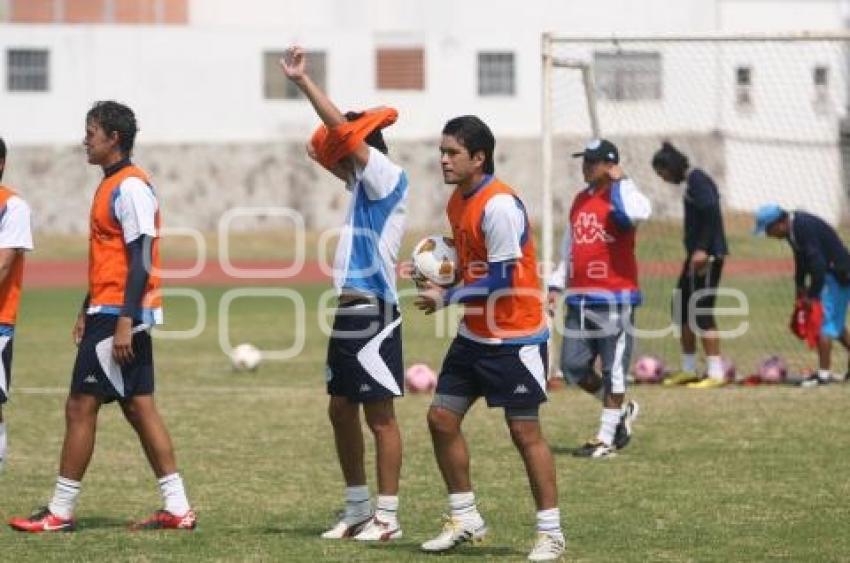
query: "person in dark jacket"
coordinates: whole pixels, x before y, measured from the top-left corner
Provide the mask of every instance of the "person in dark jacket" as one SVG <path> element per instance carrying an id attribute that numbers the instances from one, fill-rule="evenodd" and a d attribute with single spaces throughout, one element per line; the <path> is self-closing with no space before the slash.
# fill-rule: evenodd
<path id="1" fill-rule="evenodd" d="M 823 320 L 818 341 L 819 368 L 817 373 L 802 382 L 805 387 L 831 382 L 831 349 L 833 340 L 837 340 L 850 352 L 850 336 L 844 326 L 850 298 L 850 254 L 834 229 L 821 218 L 803 211 L 787 211 L 775 204 L 767 204 L 757 209 L 754 233 L 787 240 L 793 251 L 795 263 L 795 283 L 796 297 L 808 311 L 817 306 L 823 308 Z"/>
<path id="2" fill-rule="evenodd" d="M 699 168 L 691 168 L 688 158 L 667 141 L 653 156 L 652 165 L 656 173 L 667 182 L 678 185 L 685 183 L 683 195 L 684 213 L 684 234 L 683 239 L 686 255 L 673 298 L 673 316 L 681 331 L 681 370 L 663 380 L 666 385 L 687 385 L 693 388 L 716 388 L 726 383 L 720 352 L 720 343 L 713 311 L 725 257 L 728 253 L 718 189 L 712 178 Z M 706 377 L 701 381 L 697 374 L 696 363 L 697 336 L 700 336 L 706 357 Z"/>

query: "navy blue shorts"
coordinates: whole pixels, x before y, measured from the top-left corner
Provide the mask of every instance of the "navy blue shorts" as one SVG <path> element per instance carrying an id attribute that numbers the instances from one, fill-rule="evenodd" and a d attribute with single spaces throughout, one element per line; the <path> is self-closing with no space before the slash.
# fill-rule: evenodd
<path id="1" fill-rule="evenodd" d="M 479 343 L 459 335 L 452 343 L 443 362 L 436 389 L 437 395 L 450 395 L 470 398 L 484 396 L 489 407 L 503 407 L 515 409 L 534 408 L 547 400 L 546 389 L 546 378 L 548 359 L 548 346 L 546 342 L 535 344 L 489 344 Z"/>
<path id="2" fill-rule="evenodd" d="M 396 306 L 380 300 L 371 300 L 338 307 L 334 321 L 333 329 L 328 348 L 326 374 L 328 395 L 348 398 L 351 402 L 362 403 L 403 396 L 404 389 L 401 326 L 401 317 Z"/>
<path id="3" fill-rule="evenodd" d="M 112 344 L 118 317 L 114 315 L 102 314 L 87 315 L 84 333 L 79 345 L 70 388 L 71 393 L 79 393 L 97 396 L 107 403 L 116 400 L 122 401 L 137 395 L 151 395 L 154 391 L 154 372 L 151 337 L 145 326 L 135 321 L 133 327 L 132 346 L 134 357 L 130 363 L 120 366 L 112 356 Z"/>
<path id="4" fill-rule="evenodd" d="M 10 393 L 11 381 L 11 370 L 13 350 L 13 336 L 9 335 L 4 335 L 0 337 L 0 362 L 3 372 L 0 376 L 0 404 L 5 403 L 8 399 Z"/>

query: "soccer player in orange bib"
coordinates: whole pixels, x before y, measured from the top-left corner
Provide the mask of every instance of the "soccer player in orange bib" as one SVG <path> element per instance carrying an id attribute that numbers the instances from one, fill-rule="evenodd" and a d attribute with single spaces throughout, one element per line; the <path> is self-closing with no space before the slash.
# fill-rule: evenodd
<path id="1" fill-rule="evenodd" d="M 30 220 L 30 209 L 26 202 L 11 189 L 0 183 L 0 368 L 2 372 L 0 376 L 0 471 L 3 468 L 7 450 L 7 440 L 6 427 L 2 413 L 2 406 L 8 399 L 11 381 L 11 365 L 15 324 L 22 286 L 24 259 L 24 252 L 33 249 Z M 5 142 L 0 137 L 0 180 L 2 180 L 7 152 Z"/>
<path id="2" fill-rule="evenodd" d="M 561 528 L 554 461 L 539 424 L 539 405 L 546 401 L 547 330 L 533 237 L 524 205 L 513 189 L 495 177 L 493 157 L 495 139 L 487 125 L 474 115 L 452 118 L 443 129 L 440 150 L 444 182 L 455 186 L 446 210 L 457 249 L 463 285 L 447 290 L 429 282 L 420 282 L 420 293 L 415 306 L 429 314 L 449 304 L 462 303 L 466 310 L 457 335 L 444 360 L 428 419 L 436 458 L 449 493 L 450 514 L 440 535 L 421 545 L 425 552 L 444 552 L 464 542 L 482 539 L 488 530 L 477 508 L 469 472 L 469 452 L 460 427 L 466 413 L 478 398 L 484 396 L 489 407 L 502 407 L 514 443 L 523 459 L 537 510 L 537 541 L 528 558 L 533 561 L 557 560 L 565 551 L 565 539 Z"/>
<path id="3" fill-rule="evenodd" d="M 131 163 L 130 158 L 137 130 L 136 119 L 131 109 L 112 100 L 95 103 L 87 115 L 84 145 L 89 163 L 103 168 L 104 177 L 95 193 L 90 215 L 89 290 L 72 331 L 78 350 L 66 407 L 66 429 L 54 494 L 49 504 L 28 517 L 11 518 L 10 527 L 25 532 L 73 531 L 76 526 L 74 512 L 81 488 L 81 482 L 93 453 L 98 412 L 103 404 L 117 400 L 127 420 L 137 433 L 148 460 L 158 480 L 164 507 L 149 518 L 132 525 L 131 529 L 195 529 L 196 517 L 188 502 L 181 477 L 178 473 L 171 439 L 153 400 L 154 380 L 150 327 L 162 323 L 158 242 L 160 231 L 160 212 L 155 190 L 146 172 Z"/>

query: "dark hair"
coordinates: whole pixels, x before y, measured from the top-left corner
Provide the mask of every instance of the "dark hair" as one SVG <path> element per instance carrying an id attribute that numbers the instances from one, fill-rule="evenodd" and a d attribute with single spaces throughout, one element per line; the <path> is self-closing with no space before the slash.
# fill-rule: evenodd
<path id="1" fill-rule="evenodd" d="M 467 115 L 454 118 L 448 121 L 442 130 L 442 134 L 455 137 L 461 145 L 465 147 L 471 156 L 480 151 L 484 153 L 484 160 L 483 173 L 488 174 L 494 174 L 494 162 L 493 157 L 495 145 L 495 139 L 489 127 L 479 118 L 473 115 Z"/>
<path id="2" fill-rule="evenodd" d="M 114 101 L 97 101 L 87 113 L 86 119 L 94 121 L 109 135 L 117 131 L 119 138 L 119 146 L 124 156 L 130 156 L 138 129 L 135 116 L 132 110 L 127 106 Z"/>
<path id="3" fill-rule="evenodd" d="M 7 148 L 5 143 L 2 137 L 0 137 L 0 160 L 4 160 L 6 157 L 7 152 Z"/>
<path id="4" fill-rule="evenodd" d="M 674 181 L 679 182 L 685 180 L 685 174 L 689 167 L 689 161 L 687 157 L 667 141 L 664 141 L 661 148 L 654 155 L 652 161 L 653 168 L 658 169 L 662 169 L 670 173 Z"/>
<path id="5" fill-rule="evenodd" d="M 381 129 L 374 129 L 365 139 L 366 144 L 378 150 L 384 154 L 388 154 L 388 147 L 383 137 Z M 345 118 L 349 121 L 353 121 L 360 118 L 365 112 L 356 112 L 350 111 L 345 113 Z"/>

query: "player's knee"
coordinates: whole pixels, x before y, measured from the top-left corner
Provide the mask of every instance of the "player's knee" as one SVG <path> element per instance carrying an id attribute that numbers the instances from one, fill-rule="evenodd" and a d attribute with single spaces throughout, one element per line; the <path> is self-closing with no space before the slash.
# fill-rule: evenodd
<path id="1" fill-rule="evenodd" d="M 561 361 L 561 369 L 565 378 L 573 384 L 578 385 L 587 378 L 591 376 L 593 372 L 592 365 L 585 361 L 578 361 L 566 358 Z"/>
<path id="2" fill-rule="evenodd" d="M 394 413 L 390 410 L 382 409 L 376 412 L 367 408 L 365 411 L 365 416 L 367 424 L 373 434 L 383 434 L 396 431 L 397 423 Z"/>
<path id="3" fill-rule="evenodd" d="M 541 441 L 542 437 L 537 423 L 533 421 L 509 421 L 509 427 L 512 440 L 516 447 L 521 450 L 524 450 L 535 445 Z"/>
<path id="4" fill-rule="evenodd" d="M 446 409 L 432 407 L 428 412 L 427 417 L 428 426 L 431 433 L 435 435 L 451 435 L 459 432 L 460 424 L 458 416 L 454 413 Z"/>
<path id="5" fill-rule="evenodd" d="M 87 396 L 71 395 L 66 402 L 65 414 L 67 422 L 77 422 L 84 421 L 97 414 L 97 403 L 92 401 L 92 398 Z"/>

